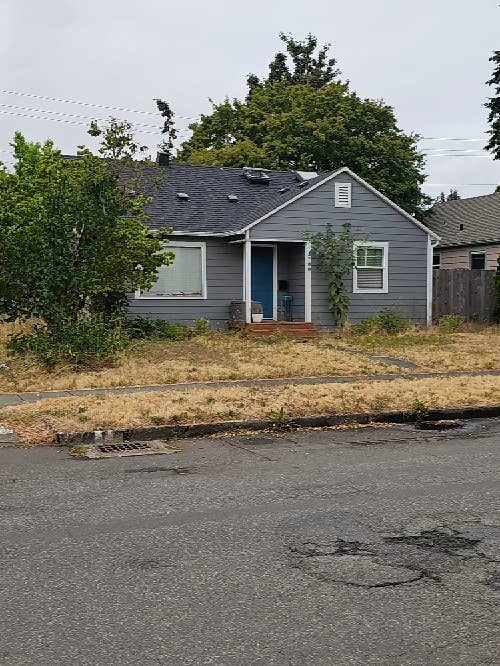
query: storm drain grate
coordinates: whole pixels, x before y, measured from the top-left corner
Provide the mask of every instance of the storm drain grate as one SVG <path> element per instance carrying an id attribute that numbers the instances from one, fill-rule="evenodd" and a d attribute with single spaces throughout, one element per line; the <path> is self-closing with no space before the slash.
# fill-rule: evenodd
<path id="1" fill-rule="evenodd" d="M 109 453 L 129 451 L 138 451 L 150 449 L 150 445 L 142 442 L 138 442 L 136 443 L 126 443 L 112 444 L 98 445 L 97 447 L 100 452 L 105 453 Z"/>

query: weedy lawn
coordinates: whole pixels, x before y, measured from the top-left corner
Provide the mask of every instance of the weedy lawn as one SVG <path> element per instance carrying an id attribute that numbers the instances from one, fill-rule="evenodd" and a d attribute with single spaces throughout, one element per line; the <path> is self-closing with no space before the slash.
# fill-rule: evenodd
<path id="1" fill-rule="evenodd" d="M 297 416 L 321 414 L 345 414 L 378 410 L 403 410 L 500 404 L 500 376 L 482 377 L 415 379 L 398 379 L 388 382 L 372 380 L 352 384 L 290 385 L 275 387 L 201 389 L 85 397 L 81 398 L 57 398 L 2 409 L 0 413 L 2 422 L 13 429 L 23 442 L 37 444 L 53 444 L 56 432 L 118 428 L 149 427 L 153 425 L 202 423 L 254 419 L 271 419 L 278 423 Z"/>

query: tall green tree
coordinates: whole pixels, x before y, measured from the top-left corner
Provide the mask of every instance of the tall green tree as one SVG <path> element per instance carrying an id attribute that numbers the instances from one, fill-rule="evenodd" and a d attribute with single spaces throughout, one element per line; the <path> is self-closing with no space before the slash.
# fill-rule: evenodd
<path id="1" fill-rule="evenodd" d="M 241 167 L 246 165 L 265 168 L 328 171 L 346 165 L 412 214 L 420 214 L 432 201 L 422 193 L 424 159 L 417 149 L 418 135 L 403 133 L 397 125 L 393 109 L 381 101 L 363 99 L 350 90 L 348 82 L 339 82 L 334 58 L 327 58 L 328 45 L 321 48 L 318 55 L 314 55 L 317 42 L 310 34 L 304 43 L 282 35 L 287 47 L 287 53 L 278 53 L 271 64 L 268 77 L 262 80 L 252 74 L 248 80 L 249 91 L 244 101 L 226 99 L 219 104 L 214 103 L 212 112 L 191 125 L 192 137 L 181 146 L 177 159 L 188 163 Z"/>
<path id="2" fill-rule="evenodd" d="M 490 128 L 489 132 L 490 138 L 488 143 L 484 149 L 491 151 L 495 160 L 500 159 L 500 50 L 496 50 L 493 54 L 489 61 L 494 64 L 494 68 L 492 76 L 487 82 L 488 85 L 493 87 L 493 95 L 484 106 L 489 110 L 488 121 Z"/>
<path id="3" fill-rule="evenodd" d="M 447 196 L 444 192 L 441 192 L 439 196 L 436 198 L 435 203 L 444 203 L 448 201 L 458 200 L 461 199 L 459 192 L 455 189 L 450 189 L 450 190 Z"/>
<path id="4" fill-rule="evenodd" d="M 69 324 L 108 313 L 107 297 L 116 298 L 138 288 L 149 288 L 156 278 L 158 267 L 172 260 L 171 254 L 163 252 L 162 234 L 151 234 L 144 224 L 147 199 L 144 195 L 131 193 L 126 183 L 121 183 L 119 174 L 102 159 L 82 148 L 77 159 L 65 159 L 49 140 L 43 144 L 27 142 L 18 132 L 12 145 L 16 162 L 13 174 L 0 168 L 0 312 L 12 320 L 34 318 L 42 320 L 55 339 L 60 337 Z"/>

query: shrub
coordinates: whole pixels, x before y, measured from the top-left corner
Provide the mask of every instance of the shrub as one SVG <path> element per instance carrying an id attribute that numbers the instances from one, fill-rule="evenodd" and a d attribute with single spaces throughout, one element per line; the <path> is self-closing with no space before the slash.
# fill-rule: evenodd
<path id="1" fill-rule="evenodd" d="M 136 317 L 136 318 L 125 321 L 124 327 L 131 339 L 155 339 L 172 340 L 174 341 L 188 339 L 193 336 L 193 331 L 186 326 L 178 323 L 172 323 L 147 317 Z"/>
<path id="2" fill-rule="evenodd" d="M 193 329 L 195 334 L 205 334 L 209 332 L 210 332 L 211 328 L 208 320 L 202 317 L 197 319 L 194 322 L 194 329 Z"/>
<path id="3" fill-rule="evenodd" d="M 60 362 L 71 363 L 76 370 L 83 368 L 102 366 L 111 362 L 116 356 L 129 342 L 128 336 L 123 332 L 120 319 L 109 319 L 97 317 L 88 320 L 62 322 L 56 336 L 43 324 L 36 325 L 30 332 L 13 334 L 8 337 L 7 346 L 10 353 L 18 355 L 32 353 L 36 360 L 48 369 L 54 368 Z"/>
<path id="4" fill-rule="evenodd" d="M 359 324 L 351 327 L 355 332 L 363 334 L 378 333 L 385 333 L 391 335 L 403 332 L 412 327 L 412 322 L 389 310 L 381 310 L 378 314 L 364 320 Z"/>
<path id="5" fill-rule="evenodd" d="M 465 322 L 464 318 L 458 315 L 448 314 L 440 317 L 437 323 L 440 330 L 445 333 L 451 333 L 461 331 Z"/>

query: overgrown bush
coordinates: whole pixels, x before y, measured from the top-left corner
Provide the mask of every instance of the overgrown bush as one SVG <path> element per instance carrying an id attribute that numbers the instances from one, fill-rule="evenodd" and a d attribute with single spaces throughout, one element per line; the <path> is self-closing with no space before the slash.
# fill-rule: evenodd
<path id="1" fill-rule="evenodd" d="M 193 336 L 193 331 L 187 326 L 177 323 L 171 323 L 163 320 L 153 319 L 146 317 L 140 316 L 125 321 L 124 327 L 130 338 L 137 340 L 142 339 L 154 339 L 171 340 L 175 341 L 188 339 Z"/>
<path id="2" fill-rule="evenodd" d="M 406 331 L 414 325 L 410 321 L 389 310 L 382 310 L 377 314 L 364 320 L 359 324 L 351 327 L 357 333 L 363 334 L 380 333 L 384 333 L 390 335 L 394 335 Z"/>
<path id="3" fill-rule="evenodd" d="M 57 336 L 42 324 L 36 325 L 31 331 L 9 335 L 7 347 L 11 354 L 19 355 L 32 354 L 38 362 L 48 369 L 52 369 L 59 363 L 70 363 L 77 370 L 84 368 L 97 367 L 110 363 L 116 356 L 118 352 L 127 346 L 129 339 L 122 329 L 120 319 L 95 318 L 77 322 L 67 321 L 61 323 Z"/>
<path id="4" fill-rule="evenodd" d="M 445 333 L 451 333 L 460 331 L 463 327 L 465 322 L 464 318 L 458 315 L 450 314 L 441 316 L 437 323 L 440 330 Z"/>

